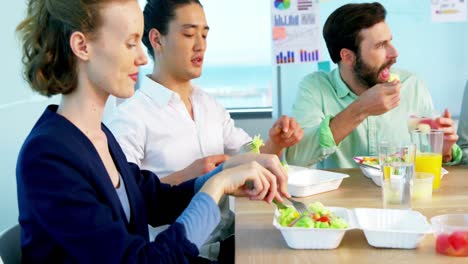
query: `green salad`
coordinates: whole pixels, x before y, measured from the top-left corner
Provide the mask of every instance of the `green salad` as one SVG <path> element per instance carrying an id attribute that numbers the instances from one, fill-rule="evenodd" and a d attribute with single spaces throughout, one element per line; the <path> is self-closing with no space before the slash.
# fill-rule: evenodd
<path id="1" fill-rule="evenodd" d="M 281 226 L 294 227 L 317 228 L 322 228 L 343 229 L 349 226 L 347 222 L 343 219 L 336 216 L 320 202 L 316 202 L 308 205 L 308 211 L 301 215 L 293 207 L 289 207 L 285 209 L 279 209 L 280 214 L 277 220 Z"/>
<path id="2" fill-rule="evenodd" d="M 260 154 L 260 148 L 265 145 L 260 135 L 255 135 L 250 145 L 250 152 L 258 154 Z M 287 172 L 289 168 L 288 165 L 285 160 L 282 160 L 281 163 L 283 167 Z"/>

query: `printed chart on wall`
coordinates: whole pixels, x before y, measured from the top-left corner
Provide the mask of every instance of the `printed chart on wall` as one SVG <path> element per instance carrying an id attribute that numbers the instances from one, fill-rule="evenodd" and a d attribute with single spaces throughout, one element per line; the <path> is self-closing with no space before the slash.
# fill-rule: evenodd
<path id="1" fill-rule="evenodd" d="M 431 0 L 431 14 L 433 22 L 465 22 L 467 19 L 467 1 L 463 0 Z"/>
<path id="2" fill-rule="evenodd" d="M 272 22 L 273 52 L 274 60 L 277 65 L 286 64 L 309 63 L 319 62 L 321 56 L 320 51 L 320 44 L 321 32 L 320 27 L 319 4 L 319 0 L 272 0 Z"/>

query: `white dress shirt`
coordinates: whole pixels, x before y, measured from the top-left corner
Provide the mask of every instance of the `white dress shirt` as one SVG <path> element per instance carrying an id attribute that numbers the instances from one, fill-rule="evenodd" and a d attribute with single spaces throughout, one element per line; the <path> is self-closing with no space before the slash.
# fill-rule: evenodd
<path id="1" fill-rule="evenodd" d="M 194 121 L 190 116 L 184 104 L 178 94 L 145 76 L 142 80 L 141 87 L 133 96 L 120 104 L 113 112 L 105 122 L 116 138 L 124 151 L 128 161 L 136 163 L 142 169 L 149 170 L 155 173 L 161 178 L 186 167 L 197 159 L 216 154 L 226 154 L 231 155 L 237 152 L 242 145 L 251 140 L 248 134 L 240 128 L 236 128 L 228 112 L 212 97 L 197 87 L 193 87 L 191 98 L 194 116 Z"/>

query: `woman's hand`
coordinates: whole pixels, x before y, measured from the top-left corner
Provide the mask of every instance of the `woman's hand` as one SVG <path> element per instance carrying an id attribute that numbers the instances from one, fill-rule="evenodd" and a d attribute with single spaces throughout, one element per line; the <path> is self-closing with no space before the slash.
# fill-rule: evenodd
<path id="1" fill-rule="evenodd" d="M 280 162 L 278 156 L 271 154 L 259 154 L 247 153 L 245 154 L 237 155 L 232 157 L 225 162 L 223 166 L 224 169 L 227 169 L 243 164 L 253 161 L 255 161 L 260 165 L 269 171 L 275 176 L 277 184 L 277 189 L 281 196 L 291 197 L 287 190 L 287 186 L 288 178 L 287 172 Z M 278 201 L 282 201 L 281 197 Z"/>
<path id="2" fill-rule="evenodd" d="M 244 164 L 226 169 L 214 176 L 206 182 L 200 191 L 209 194 L 217 203 L 223 194 L 239 196 L 246 196 L 253 200 L 264 200 L 269 203 L 275 198 L 280 201 L 282 201 L 281 195 L 279 194 L 278 189 L 277 177 L 271 172 L 255 161 L 252 161 Z"/>

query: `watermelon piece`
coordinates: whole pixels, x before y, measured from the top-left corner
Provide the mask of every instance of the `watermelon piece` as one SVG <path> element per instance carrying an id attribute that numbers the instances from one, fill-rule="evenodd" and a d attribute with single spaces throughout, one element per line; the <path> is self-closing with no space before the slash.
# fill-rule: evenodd
<path id="1" fill-rule="evenodd" d="M 451 234 L 448 238 L 448 240 L 451 246 L 457 251 L 458 251 L 463 248 L 468 247 L 468 232 L 459 231 Z"/>

